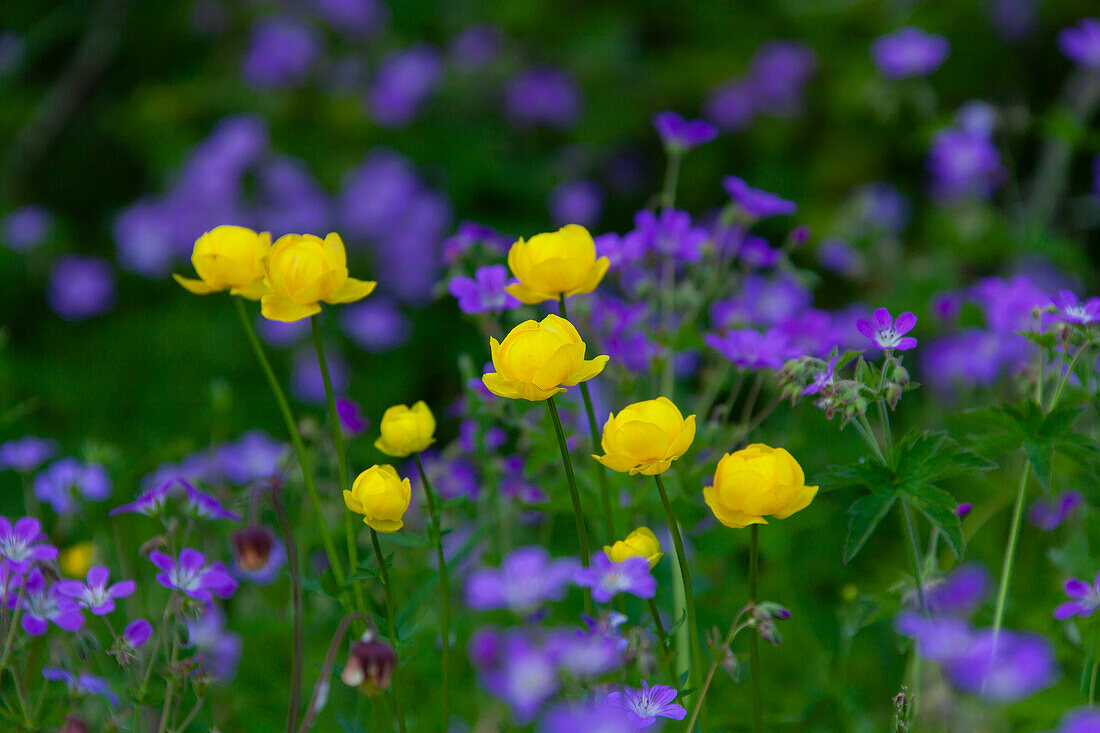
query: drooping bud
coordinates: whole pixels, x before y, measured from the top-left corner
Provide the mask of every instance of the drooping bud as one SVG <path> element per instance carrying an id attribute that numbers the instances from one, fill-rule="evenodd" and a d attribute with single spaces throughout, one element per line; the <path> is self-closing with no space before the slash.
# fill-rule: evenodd
<path id="1" fill-rule="evenodd" d="M 973 508 L 973 504 L 968 502 L 964 502 L 959 504 L 956 508 L 955 512 L 960 519 L 964 519 L 971 512 Z"/>
<path id="2" fill-rule="evenodd" d="M 58 729 L 58 733 L 88 733 L 89 729 L 86 723 L 74 715 L 70 715 L 65 720 L 64 724 Z"/>
<path id="3" fill-rule="evenodd" d="M 377 696 L 390 685 L 397 661 L 396 654 L 392 646 L 383 640 L 378 639 L 372 631 L 368 630 L 353 646 L 341 676 L 342 681 L 349 686 L 357 688 L 363 693 L 371 697 Z"/>
<path id="4" fill-rule="evenodd" d="M 237 554 L 237 563 L 242 570 L 255 572 L 267 567 L 275 541 L 273 533 L 266 528 L 259 526 L 252 526 L 235 532 L 232 536 L 232 542 Z"/>

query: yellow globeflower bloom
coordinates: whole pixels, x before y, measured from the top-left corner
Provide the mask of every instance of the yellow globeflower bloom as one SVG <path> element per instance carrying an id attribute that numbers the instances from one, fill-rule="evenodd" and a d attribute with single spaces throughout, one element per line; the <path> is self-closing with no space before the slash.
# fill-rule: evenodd
<path id="1" fill-rule="evenodd" d="M 191 259 L 199 280 L 185 278 L 174 274 L 175 280 L 192 293 L 202 295 L 228 290 L 233 294 L 256 300 L 265 292 L 263 259 L 271 250 L 271 241 L 269 232 L 258 233 L 245 227 L 222 225 L 204 234 L 196 240 Z"/>
<path id="2" fill-rule="evenodd" d="M 82 541 L 62 550 L 59 554 L 58 559 L 59 567 L 63 575 L 74 578 L 84 578 L 87 574 L 93 561 L 94 547 L 93 543 L 89 541 Z"/>
<path id="3" fill-rule="evenodd" d="M 381 421 L 380 429 L 381 435 L 373 444 L 382 452 L 395 457 L 405 457 L 423 450 L 433 443 L 436 424 L 433 414 L 424 401 L 419 401 L 410 408 L 403 404 L 392 406 L 386 410 Z"/>
<path id="4" fill-rule="evenodd" d="M 818 491 L 818 487 L 806 485 L 803 471 L 798 463 L 786 450 L 757 443 L 731 454 L 727 454 L 718 462 L 713 486 L 704 487 L 704 499 L 719 521 L 728 527 L 741 528 L 753 524 L 767 524 L 766 516 L 784 519 L 809 505 Z"/>
<path id="5" fill-rule="evenodd" d="M 570 224 L 555 232 L 535 235 L 530 240 L 518 239 L 512 246 L 508 255 L 508 266 L 519 282 L 506 286 L 506 290 L 525 304 L 535 304 L 548 300 L 556 300 L 562 293 L 566 296 L 588 293 L 594 290 L 603 278 L 610 264 L 607 257 L 597 258 L 593 238 L 583 226 Z"/>
<path id="6" fill-rule="evenodd" d="M 612 562 L 620 563 L 630 557 L 644 557 L 648 559 L 652 569 L 664 555 L 661 549 L 659 541 L 653 532 L 648 527 L 639 527 L 633 531 L 623 540 L 616 541 L 612 546 L 604 546 L 604 552 Z"/>
<path id="7" fill-rule="evenodd" d="M 605 456 L 592 456 L 612 470 L 634 474 L 654 475 L 662 473 L 670 467 L 672 461 L 682 456 L 694 441 L 696 427 L 694 414 L 685 419 L 677 407 L 664 396 L 653 400 L 641 401 L 628 406 L 617 415 L 611 414 L 604 427 L 601 441 Z"/>
<path id="8" fill-rule="evenodd" d="M 343 494 L 346 506 L 352 511 L 364 515 L 364 523 L 379 532 L 388 533 L 396 532 L 403 527 L 403 516 L 409 505 L 411 496 L 411 486 L 408 479 L 402 479 L 391 465 L 375 465 L 361 473 L 355 480 L 350 491 L 344 489 Z"/>
<path id="9" fill-rule="evenodd" d="M 354 302 L 368 296 L 376 286 L 376 282 L 357 280 L 348 276 L 345 247 L 338 233 L 331 233 L 323 239 L 314 235 L 289 234 L 279 238 L 275 243 L 265 261 L 266 282 L 269 290 L 261 299 L 262 315 L 270 320 L 293 322 L 320 312 L 320 301 L 333 304 Z"/>
<path id="10" fill-rule="evenodd" d="M 571 322 L 552 314 L 540 321 L 529 320 L 519 324 L 500 343 L 494 338 L 490 339 L 492 362 L 496 371 L 482 375 L 483 383 L 493 393 L 502 397 L 535 401 L 545 400 L 569 387 L 590 379 L 601 373 L 609 357 L 600 356 L 585 361 L 586 346 Z"/>

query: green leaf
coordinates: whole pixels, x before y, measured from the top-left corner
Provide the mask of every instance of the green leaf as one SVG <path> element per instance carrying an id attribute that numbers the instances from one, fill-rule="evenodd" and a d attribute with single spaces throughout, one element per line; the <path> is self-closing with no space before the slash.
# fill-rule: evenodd
<path id="1" fill-rule="evenodd" d="M 858 499 L 849 507 L 848 512 L 851 517 L 846 544 L 844 550 L 844 560 L 845 564 L 851 561 L 862 548 L 880 522 L 887 514 L 897 498 L 897 493 L 890 491 L 878 491 Z"/>
<path id="2" fill-rule="evenodd" d="M 331 598 L 335 597 L 322 587 L 322 586 L 319 580 L 312 576 L 304 575 L 299 577 L 299 583 L 304 590 Z"/>
<path id="3" fill-rule="evenodd" d="M 898 445 L 897 475 L 899 489 L 915 489 L 920 486 L 935 483 L 944 479 L 994 469 L 996 464 L 971 451 L 964 449 L 944 432 L 911 432 Z"/>
<path id="4" fill-rule="evenodd" d="M 820 489 L 829 490 L 853 486 L 858 486 L 866 488 L 873 492 L 888 491 L 894 491 L 895 474 L 875 458 L 864 457 L 852 463 L 842 466 L 830 467 L 819 480 Z"/>
<path id="5" fill-rule="evenodd" d="M 906 492 L 904 500 L 908 500 L 925 515 L 928 520 L 936 527 L 952 549 L 957 558 L 961 559 L 965 549 L 965 541 L 962 530 L 961 521 L 956 511 L 957 503 L 954 497 L 946 491 L 930 486 L 923 486 L 918 494 L 913 494 Z"/>

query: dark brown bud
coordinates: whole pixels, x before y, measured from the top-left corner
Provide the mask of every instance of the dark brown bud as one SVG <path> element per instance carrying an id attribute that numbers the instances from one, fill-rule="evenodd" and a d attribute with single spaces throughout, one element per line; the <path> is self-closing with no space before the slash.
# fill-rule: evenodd
<path id="1" fill-rule="evenodd" d="M 268 564 L 275 541 L 273 533 L 265 527 L 257 526 L 251 526 L 233 533 L 232 541 L 237 554 L 238 565 L 243 571 L 255 572 L 263 569 Z"/>
<path id="2" fill-rule="evenodd" d="M 395 652 L 392 646 L 386 642 L 375 637 L 373 631 L 368 631 L 353 645 L 341 676 L 342 680 L 346 685 L 357 688 L 363 693 L 373 698 L 389 687 L 397 661 Z"/>

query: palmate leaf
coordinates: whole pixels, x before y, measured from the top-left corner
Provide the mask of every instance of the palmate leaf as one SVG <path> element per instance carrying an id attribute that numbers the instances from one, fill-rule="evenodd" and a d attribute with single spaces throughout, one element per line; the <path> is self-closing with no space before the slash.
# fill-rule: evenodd
<path id="1" fill-rule="evenodd" d="M 897 493 L 892 491 L 878 491 L 858 499 L 849 507 L 848 512 L 851 517 L 849 524 L 849 529 L 844 551 L 844 560 L 845 564 L 851 561 L 862 548 L 880 522 L 887 514 L 897 499 Z"/>
<path id="2" fill-rule="evenodd" d="M 993 469 L 997 464 L 971 451 L 964 449 L 943 431 L 922 433 L 916 432 L 910 433 L 898 444 L 897 483 L 899 488 L 918 490 L 920 486 L 931 485 L 944 479 Z"/>
<path id="3" fill-rule="evenodd" d="M 933 486 L 926 485 L 921 488 L 919 494 L 913 495 L 906 492 L 903 497 L 912 503 L 930 522 L 940 533 L 950 546 L 957 558 L 961 559 L 965 548 L 965 541 L 962 530 L 961 521 L 956 511 L 957 507 L 957 502 L 951 494 Z"/>

